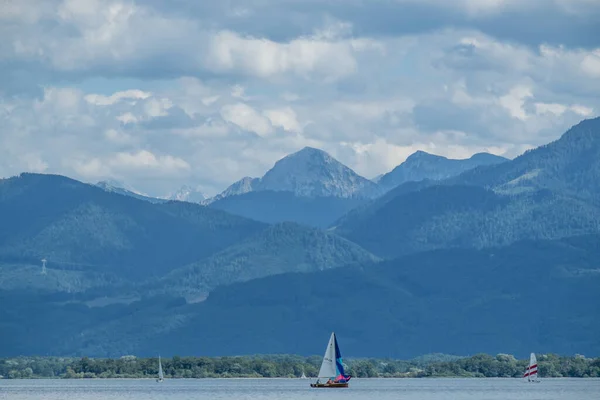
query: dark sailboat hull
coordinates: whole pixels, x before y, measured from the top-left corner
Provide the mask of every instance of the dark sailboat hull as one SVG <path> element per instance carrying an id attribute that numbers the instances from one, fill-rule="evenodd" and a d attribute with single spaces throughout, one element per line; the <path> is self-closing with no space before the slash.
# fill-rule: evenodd
<path id="1" fill-rule="evenodd" d="M 315 388 L 346 388 L 348 387 L 348 383 L 347 382 L 343 383 L 317 383 L 310 384 L 310 387 Z"/>

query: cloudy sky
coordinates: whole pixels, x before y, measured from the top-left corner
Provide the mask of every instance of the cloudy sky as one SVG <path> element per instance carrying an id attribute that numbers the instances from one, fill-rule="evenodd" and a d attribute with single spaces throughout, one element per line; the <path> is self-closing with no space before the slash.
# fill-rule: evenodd
<path id="1" fill-rule="evenodd" d="M 368 178 L 390 170 L 417 149 L 460 159 L 482 151 L 513 157 L 529 148 L 549 142 L 582 119 L 600 115 L 600 0 L 168 0 L 0 0 L 0 176 L 11 176 L 24 171 L 59 173 L 89 182 L 113 178 L 150 195 L 164 195 L 184 184 L 200 187 L 212 195 L 244 176 L 260 176 L 278 159 L 305 146 L 319 147 Z"/>

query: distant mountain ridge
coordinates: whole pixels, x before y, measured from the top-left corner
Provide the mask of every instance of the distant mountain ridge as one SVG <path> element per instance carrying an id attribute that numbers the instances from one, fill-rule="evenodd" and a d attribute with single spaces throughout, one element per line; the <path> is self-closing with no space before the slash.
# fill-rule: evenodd
<path id="1" fill-rule="evenodd" d="M 184 185 L 178 190 L 174 193 L 166 197 L 168 200 L 172 200 L 189 202 L 193 203 L 204 204 L 208 198 L 202 191 L 199 187 L 193 187 L 188 185 Z"/>
<path id="2" fill-rule="evenodd" d="M 333 197 L 345 199 L 359 199 L 366 200 L 375 198 L 405 182 L 427 180 L 440 180 L 458 175 L 464 171 L 484 165 L 491 165 L 503 162 L 508 159 L 487 153 L 478 153 L 465 160 L 450 159 L 420 151 L 415 152 L 404 162 L 386 174 L 382 174 L 371 181 L 362 177 L 320 149 L 306 147 L 281 159 L 261 178 L 245 177 L 235 182 L 219 194 L 211 198 L 205 195 L 200 188 L 185 185 L 175 192 L 163 198 L 154 198 L 126 188 L 123 183 L 103 181 L 96 185 L 107 191 L 121 194 L 156 203 L 174 200 L 208 205 L 233 196 L 239 196 L 254 192 L 289 192 L 300 198 L 316 198 Z M 245 209 L 229 201 L 226 206 L 222 205 L 217 208 L 252 218 L 256 218 L 251 209 Z M 318 225 L 326 225 L 335 219 Z M 258 217 L 260 221 L 269 222 L 265 219 Z M 274 221 L 284 222 L 286 218 Z M 289 221 L 298 221 L 296 217 Z M 299 222 L 305 223 L 301 218 Z"/>
<path id="3" fill-rule="evenodd" d="M 121 293 L 137 293 L 135 287 L 142 281 L 160 281 L 160 288 L 168 293 L 207 293 L 217 286 L 277 273 L 311 271 L 378 259 L 354 243 L 336 235 L 291 223 L 268 225 L 201 205 L 186 202 L 172 201 L 156 204 L 57 175 L 25 174 L 0 181 L 0 267 L 0 289 L 17 289 L 29 284 L 41 292 L 66 290 L 74 292 L 100 287 L 113 297 L 115 287 L 122 287 Z M 41 258 L 47 258 L 49 271 L 46 279 L 39 276 Z M 9 275 L 12 282 L 3 282 Z"/>
<path id="4" fill-rule="evenodd" d="M 377 179 L 377 183 L 387 191 L 404 183 L 412 181 L 433 180 L 441 180 L 456 176 L 468 170 L 481 166 L 499 164 L 509 160 L 505 158 L 487 153 L 478 153 L 467 159 L 449 159 L 445 157 L 431 154 L 423 151 L 417 151 L 411 155 L 402 163 L 386 174 Z"/>
<path id="5" fill-rule="evenodd" d="M 227 197 L 233 196 L 240 195 L 254 191 L 255 187 L 257 187 L 259 182 L 260 182 L 260 178 L 244 177 L 231 185 L 221 193 L 207 200 L 209 204 Z"/>
<path id="6" fill-rule="evenodd" d="M 598 201 L 600 194 L 600 117 L 592 119 L 584 120 L 572 127 L 557 140 L 548 144 L 528 151 L 510 162 L 500 164 L 468 171 L 452 180 L 448 183 L 456 182 L 490 188 L 500 193 L 515 194 L 543 189 L 558 191 L 589 200 Z"/>
<path id="7" fill-rule="evenodd" d="M 559 140 L 527 152 L 513 160 L 468 170 L 457 176 L 440 181 L 427 180 L 402 184 L 381 197 L 350 212 L 332 225 L 337 233 L 357 243 L 377 255 L 389 257 L 438 248 L 461 247 L 482 248 L 507 244 L 524 239 L 557 239 L 576 235 L 600 233 L 600 118 L 583 121 L 570 129 Z"/>
<path id="8" fill-rule="evenodd" d="M 261 178 L 246 177 L 233 184 L 220 194 L 205 202 L 211 207 L 266 223 L 294 222 L 313 227 L 325 227 L 353 208 L 381 194 L 381 189 L 377 184 L 357 174 L 322 150 L 306 147 L 281 159 Z"/>
<path id="9" fill-rule="evenodd" d="M 4 259 L 27 262 L 47 258 L 49 262 L 95 269 L 130 276 L 150 276 L 167 272 L 175 267 L 193 262 L 217 252 L 263 228 L 264 224 L 228 214 L 222 211 L 188 203 L 179 202 L 153 203 L 112 192 L 62 176 L 24 173 L 19 176 L 0 181 L 0 262 Z"/>
<path id="10" fill-rule="evenodd" d="M 305 147 L 299 151 L 291 154 L 281 159 L 261 178 L 251 178 L 247 177 L 235 183 L 215 198 L 217 200 L 230 195 L 237 195 L 255 191 L 289 191 L 299 196 L 308 197 L 370 198 L 377 197 L 381 192 L 375 183 L 357 174 L 322 150 L 309 147 Z"/>
<path id="11" fill-rule="evenodd" d="M 120 182 L 107 180 L 96 183 L 96 186 L 107 192 L 119 194 L 150 202 L 151 203 L 163 203 L 169 200 L 152 197 L 135 191 L 130 189 L 125 188 L 124 184 Z"/>

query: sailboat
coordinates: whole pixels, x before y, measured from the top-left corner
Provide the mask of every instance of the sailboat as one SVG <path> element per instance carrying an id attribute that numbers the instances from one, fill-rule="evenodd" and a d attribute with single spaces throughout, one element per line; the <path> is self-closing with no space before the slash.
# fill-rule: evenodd
<path id="1" fill-rule="evenodd" d="M 525 378 L 527 378 L 527 382 L 540 382 L 538 378 L 538 373 L 537 362 L 536 357 L 534 353 L 530 353 L 530 360 L 527 368 L 523 376 Z"/>
<path id="2" fill-rule="evenodd" d="M 310 386 L 314 388 L 343 388 L 348 387 L 348 383 L 352 376 L 345 374 L 341 355 L 335 333 L 333 332 L 331 336 L 324 355 L 321 367 L 319 371 L 318 378 L 316 383 L 311 383 Z M 321 379 L 327 379 L 326 383 L 321 383 Z"/>
<path id="3" fill-rule="evenodd" d="M 156 381 L 157 382 L 163 382 L 164 378 L 163 370 L 162 368 L 161 359 L 159 355 L 159 364 L 158 373 L 158 377 Z"/>
<path id="4" fill-rule="evenodd" d="M 305 374 L 304 369 L 301 376 L 301 379 L 307 379 L 307 376 Z"/>

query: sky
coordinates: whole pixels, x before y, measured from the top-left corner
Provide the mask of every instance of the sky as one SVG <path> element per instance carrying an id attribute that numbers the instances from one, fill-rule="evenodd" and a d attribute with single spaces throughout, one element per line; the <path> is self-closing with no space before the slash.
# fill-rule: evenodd
<path id="1" fill-rule="evenodd" d="M 164 196 L 187 184 L 212 196 L 244 176 L 260 177 L 279 159 L 306 146 L 321 148 L 368 179 L 389 171 L 417 149 L 453 158 L 465 158 L 482 150 L 512 158 L 528 149 L 553 141 L 578 121 L 600 115 L 600 0 L 168 0 L 0 0 L 0 178 L 26 172 L 57 173 L 87 182 L 111 179 L 151 196 Z"/>

